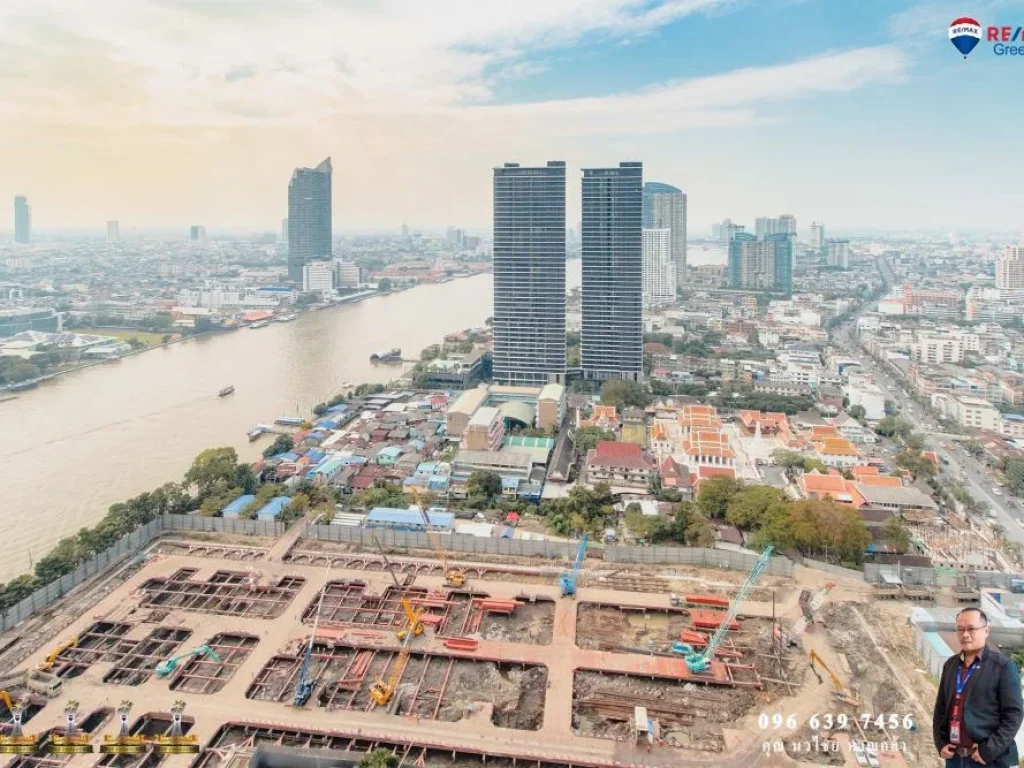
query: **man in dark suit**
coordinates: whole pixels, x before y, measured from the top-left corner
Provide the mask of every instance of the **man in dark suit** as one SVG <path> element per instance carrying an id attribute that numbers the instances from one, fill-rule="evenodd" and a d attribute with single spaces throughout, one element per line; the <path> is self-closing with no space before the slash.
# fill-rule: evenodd
<path id="1" fill-rule="evenodd" d="M 996 649 L 985 647 L 989 632 L 986 613 L 977 608 L 966 608 L 957 615 L 956 628 L 962 652 L 948 659 L 943 667 L 933 714 L 933 739 L 940 756 L 945 759 L 947 768 L 974 768 L 979 765 L 1001 768 L 1018 767 L 1019 760 L 1014 738 L 1024 718 L 1020 676 L 1014 662 Z"/>

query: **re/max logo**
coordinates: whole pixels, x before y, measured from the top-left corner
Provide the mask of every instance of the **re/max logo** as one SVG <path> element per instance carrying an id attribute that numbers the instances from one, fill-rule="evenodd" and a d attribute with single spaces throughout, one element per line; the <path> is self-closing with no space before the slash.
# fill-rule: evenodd
<path id="1" fill-rule="evenodd" d="M 1022 40 L 1022 27 L 1017 27 L 1003 26 L 1001 27 L 991 26 L 986 27 L 986 41 L 991 42 L 1002 42 L 1007 43 Z"/>

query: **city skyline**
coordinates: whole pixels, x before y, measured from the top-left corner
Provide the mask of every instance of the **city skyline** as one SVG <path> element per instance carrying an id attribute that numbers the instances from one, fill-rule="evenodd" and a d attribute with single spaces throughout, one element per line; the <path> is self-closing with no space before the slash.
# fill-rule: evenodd
<path id="1" fill-rule="evenodd" d="M 569 221 L 578 221 L 576 170 L 624 155 L 644 162 L 650 177 L 669 180 L 689 195 L 689 219 L 697 232 L 726 216 L 748 222 L 769 210 L 791 211 L 801 220 L 825 220 L 832 229 L 1018 231 L 1022 196 L 977 184 L 964 196 L 937 158 L 953 155 L 972 168 L 998 167 L 1010 179 L 1024 171 L 1024 159 L 1009 151 L 1019 106 L 1002 98 L 1015 73 L 1011 61 L 979 49 L 966 63 L 948 43 L 948 22 L 962 11 L 951 4 L 783 2 L 578 0 L 557 6 L 530 1 L 513 9 L 443 4 L 426 9 L 400 2 L 345 9 L 310 0 L 298 10 L 265 2 L 243 13 L 226 4 L 104 1 L 88 19 L 68 12 L 67 0 L 38 3 L 5 3 L 0 45 L 6 66 L 0 76 L 0 158 L 6 182 L 0 194 L 24 194 L 34 201 L 38 229 L 99 227 L 112 218 L 140 227 L 180 226 L 201 218 L 214 230 L 239 227 L 269 229 L 287 213 L 279 178 L 310 155 L 334 155 L 347 169 L 334 201 L 349 223 L 376 230 L 411 221 L 485 229 L 491 216 L 486 169 L 508 157 L 555 156 L 567 158 Z M 969 92 L 975 103 L 1002 103 L 1001 113 L 952 108 L 950 95 Z M 1006 5 L 984 0 L 972 12 L 996 22 Z M 779 157 L 786 157 L 787 174 L 776 173 Z M 214 49 L 204 43 L 210 33 L 222 42 Z"/>

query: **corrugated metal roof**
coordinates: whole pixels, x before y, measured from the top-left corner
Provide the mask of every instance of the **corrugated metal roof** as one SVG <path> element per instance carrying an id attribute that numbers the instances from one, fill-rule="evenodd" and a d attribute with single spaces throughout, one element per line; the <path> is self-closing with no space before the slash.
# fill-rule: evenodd
<path id="1" fill-rule="evenodd" d="M 272 519 L 278 517 L 281 513 L 291 502 L 291 498 L 286 496 L 280 496 L 272 499 L 265 505 L 257 511 L 257 519 L 264 519 L 269 518 Z"/>
<path id="2" fill-rule="evenodd" d="M 367 515 L 367 524 L 404 525 L 418 527 L 423 527 L 423 520 L 421 514 L 418 510 L 387 508 L 383 507 L 375 507 Z M 451 527 L 455 518 L 454 513 L 429 511 L 427 513 L 431 525 L 435 527 Z"/>
<path id="3" fill-rule="evenodd" d="M 238 514 L 253 501 L 256 499 L 255 495 L 247 494 L 238 497 L 228 504 L 222 509 L 222 515 L 227 516 Z"/>

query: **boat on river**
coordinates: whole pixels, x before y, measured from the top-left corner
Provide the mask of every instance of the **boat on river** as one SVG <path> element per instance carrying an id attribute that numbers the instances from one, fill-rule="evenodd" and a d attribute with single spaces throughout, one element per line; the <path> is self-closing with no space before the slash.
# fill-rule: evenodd
<path id="1" fill-rule="evenodd" d="M 235 387 L 232 385 L 228 385 L 220 390 L 217 395 L 222 398 L 232 394 L 235 390 Z"/>
<path id="2" fill-rule="evenodd" d="M 389 350 L 372 353 L 369 360 L 372 362 L 392 363 L 401 362 L 401 348 L 393 348 Z"/>
<path id="3" fill-rule="evenodd" d="M 263 328 L 269 326 L 270 322 L 269 320 L 261 320 L 253 323 L 248 327 L 251 329 L 258 329 Z"/>

